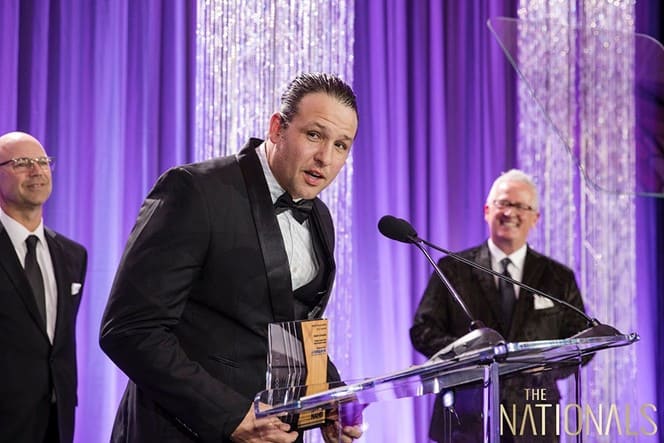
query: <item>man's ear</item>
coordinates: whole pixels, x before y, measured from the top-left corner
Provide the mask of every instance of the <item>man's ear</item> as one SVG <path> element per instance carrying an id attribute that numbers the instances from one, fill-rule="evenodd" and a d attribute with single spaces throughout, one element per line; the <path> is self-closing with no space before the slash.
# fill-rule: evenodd
<path id="1" fill-rule="evenodd" d="M 532 226 L 535 227 L 540 218 L 540 213 L 541 212 L 537 211 L 534 216 L 534 220 Z"/>
<path id="2" fill-rule="evenodd" d="M 281 133 L 282 128 L 283 130 L 282 123 L 282 116 L 280 112 L 275 112 L 270 119 L 269 127 L 269 131 L 268 135 L 271 142 L 276 144 L 279 140 Z"/>

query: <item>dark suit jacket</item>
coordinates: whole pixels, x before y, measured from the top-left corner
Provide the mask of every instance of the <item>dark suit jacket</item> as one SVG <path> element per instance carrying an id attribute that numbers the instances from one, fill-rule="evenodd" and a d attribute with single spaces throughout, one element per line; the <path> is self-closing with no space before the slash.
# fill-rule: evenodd
<path id="1" fill-rule="evenodd" d="M 169 170 L 159 179 L 143 204 L 122 258 L 103 319 L 100 340 L 102 348 L 130 379 L 116 418 L 111 440 L 119 442 L 178 441 L 226 441 L 248 411 L 257 392 L 265 389 L 266 356 L 268 348 L 267 327 L 269 323 L 294 320 L 294 304 L 289 266 L 282 238 L 263 172 L 254 149 L 262 142 L 253 138 L 238 155 L 214 159 Z M 325 258 L 331 271 L 320 304 L 320 313 L 326 305 L 334 276 L 332 220 L 325 205 L 316 198 L 311 220 L 322 234 Z"/>
<path id="2" fill-rule="evenodd" d="M 584 318 L 559 303 L 544 309 L 535 309 L 533 295 L 521 289 L 515 307 L 511 324 L 504 324 L 500 315 L 501 310 L 497 287 L 493 276 L 446 256 L 437 263 L 466 304 L 471 312 L 488 327 L 496 330 L 509 342 L 568 338 L 588 326 Z M 411 340 L 416 350 L 429 357 L 456 339 L 469 332 L 469 320 L 436 275 L 432 275 L 416 313 L 410 332 Z M 573 271 L 567 267 L 535 251 L 528 247 L 524 267 L 522 282 L 527 285 L 565 301 L 583 310 L 584 306 Z M 458 253 L 464 257 L 491 269 L 491 258 L 487 242 L 481 245 Z M 551 389 L 548 400 L 556 403 L 558 393 L 555 387 L 555 381 L 546 375 L 539 375 L 540 379 L 530 381 L 524 386 L 532 387 L 543 386 Z M 502 388 L 502 401 L 508 403 L 523 401 L 523 392 L 509 392 Z M 440 433 L 436 419 L 442 416 L 440 405 L 436 400 L 431 433 L 435 436 Z M 481 396 L 478 400 L 474 394 L 460 394 L 457 398 L 466 395 L 473 398 L 468 405 L 481 404 Z"/>
<path id="3" fill-rule="evenodd" d="M 73 440 L 75 407 L 77 403 L 77 378 L 75 324 L 82 293 L 82 285 L 77 294 L 72 294 L 72 283 L 84 284 L 87 261 L 87 253 L 83 246 L 49 229 L 44 230 L 54 268 L 57 287 L 57 315 L 53 345 L 49 342 L 46 329 L 22 266 L 5 228 L 0 223 L 0 349 L 0 399 L 0 442 L 41 442 L 46 429 L 53 388 L 56 392 L 60 442 L 67 443 Z"/>

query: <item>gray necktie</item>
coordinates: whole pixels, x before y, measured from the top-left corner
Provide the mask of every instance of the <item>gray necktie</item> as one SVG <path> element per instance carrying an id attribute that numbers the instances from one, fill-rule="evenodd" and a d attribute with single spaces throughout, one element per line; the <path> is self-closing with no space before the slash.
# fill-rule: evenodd
<path id="1" fill-rule="evenodd" d="M 44 322 L 44 326 L 46 324 L 45 289 L 41 271 L 36 256 L 36 245 L 39 240 L 37 236 L 31 235 L 26 238 L 27 252 L 25 258 L 25 272 L 28 280 L 33 292 L 39 312 Z"/>
<path id="2" fill-rule="evenodd" d="M 501 308 L 503 319 L 503 323 L 505 326 L 506 331 L 509 330 L 511 323 L 515 300 L 515 292 L 513 284 L 501 279 L 499 281 L 499 288 L 501 300 Z M 507 257 L 501 260 L 501 264 L 503 268 L 502 274 L 507 277 L 512 278 L 508 270 L 508 266 L 512 261 Z"/>

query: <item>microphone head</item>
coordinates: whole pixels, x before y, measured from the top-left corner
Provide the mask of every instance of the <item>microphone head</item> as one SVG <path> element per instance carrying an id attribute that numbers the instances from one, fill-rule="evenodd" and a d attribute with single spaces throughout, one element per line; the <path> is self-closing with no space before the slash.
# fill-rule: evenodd
<path id="1" fill-rule="evenodd" d="M 385 215 L 379 220 L 378 227 L 379 231 L 385 236 L 394 240 L 406 243 L 415 243 L 418 237 L 416 232 L 410 223 L 405 220 L 389 215 Z"/>

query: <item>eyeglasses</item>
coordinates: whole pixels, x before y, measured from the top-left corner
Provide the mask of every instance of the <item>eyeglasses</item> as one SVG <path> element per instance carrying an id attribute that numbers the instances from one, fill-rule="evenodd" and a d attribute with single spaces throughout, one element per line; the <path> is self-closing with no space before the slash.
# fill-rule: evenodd
<path id="1" fill-rule="evenodd" d="M 493 200 L 493 206 L 500 210 L 505 210 L 510 208 L 518 212 L 523 212 L 530 211 L 534 210 L 532 206 L 526 205 L 522 203 L 514 203 L 507 200 Z"/>
<path id="2" fill-rule="evenodd" d="M 42 169 L 52 169 L 54 165 L 55 159 L 54 157 L 38 157 L 34 158 L 24 157 L 20 157 L 18 158 L 14 158 L 1 163 L 0 162 L 0 166 L 11 165 L 15 171 L 27 171 L 32 169 L 34 165 L 38 166 Z"/>

